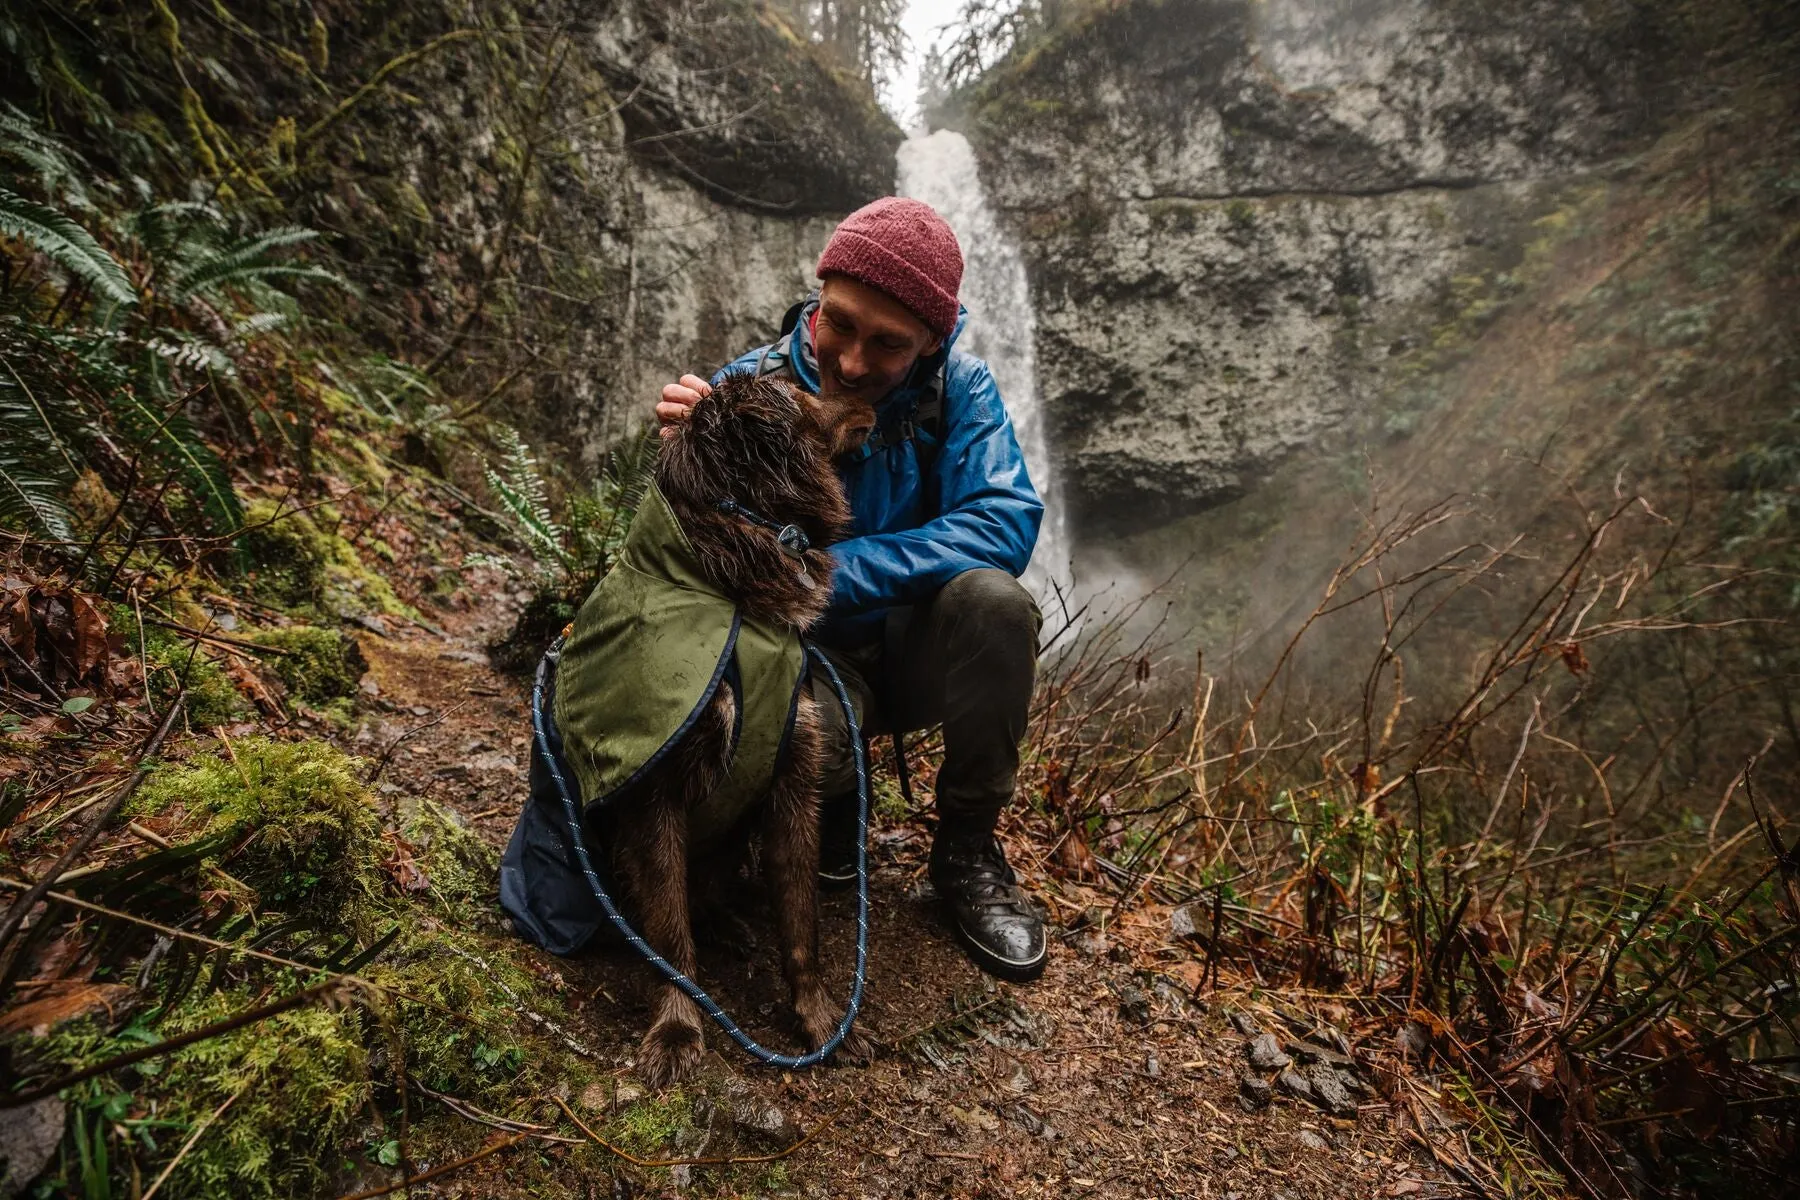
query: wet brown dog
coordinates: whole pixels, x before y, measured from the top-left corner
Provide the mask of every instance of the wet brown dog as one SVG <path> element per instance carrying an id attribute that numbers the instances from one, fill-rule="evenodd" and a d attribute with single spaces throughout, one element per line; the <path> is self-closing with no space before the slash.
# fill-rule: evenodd
<path id="1" fill-rule="evenodd" d="M 822 614 L 829 598 L 832 558 L 823 548 L 844 535 L 851 517 L 832 459 L 862 443 L 875 421 L 866 401 L 810 395 L 781 380 L 736 376 L 724 380 L 662 447 L 655 477 L 710 583 L 750 617 L 800 634 Z M 682 740 L 646 775 L 631 803 L 609 810 L 614 866 L 649 943 L 690 978 L 695 970 L 688 816 L 723 781 L 730 762 L 737 701 L 731 687 L 720 686 Z M 802 690 L 784 756 L 760 816 L 763 866 L 771 897 L 786 977 L 802 1037 L 810 1050 L 829 1040 L 841 1016 L 819 977 L 817 941 L 818 778 L 821 754 L 817 703 Z M 703 1052 L 702 1012 L 679 988 L 663 985 L 641 1050 L 640 1073 L 650 1086 L 659 1087 L 691 1076 Z M 718 508 L 726 498 L 775 523 L 798 525 L 813 546 L 797 560 L 778 544 L 775 532 Z M 867 1042 L 853 1031 L 839 1052 L 847 1058 L 867 1058 Z"/>

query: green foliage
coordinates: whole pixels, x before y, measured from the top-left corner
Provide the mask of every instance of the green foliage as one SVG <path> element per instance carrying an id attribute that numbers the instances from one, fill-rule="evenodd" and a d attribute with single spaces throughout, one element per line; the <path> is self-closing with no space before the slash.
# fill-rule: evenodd
<path id="1" fill-rule="evenodd" d="M 570 500 L 565 518 L 558 520 L 550 507 L 547 488 L 532 455 L 512 430 L 505 430 L 508 450 L 499 472 L 490 467 L 487 476 L 501 508 L 538 560 L 529 577 L 535 592 L 509 635 L 490 646 L 496 663 L 506 669 L 527 669 L 574 614 L 578 606 L 611 566 L 628 533 L 632 518 L 651 484 L 659 442 L 654 430 L 624 443 L 610 452 L 591 490 Z M 525 574 L 513 560 L 493 555 L 470 555 L 465 564 L 495 566 L 515 575 Z"/>
<path id="2" fill-rule="evenodd" d="M 367 663 L 354 639 L 341 630 L 308 626 L 294 626 L 260 632 L 254 638 L 259 644 L 286 651 L 284 655 L 273 659 L 272 666 L 290 693 L 315 707 L 355 696 L 359 679 L 367 671 Z"/>
<path id="3" fill-rule="evenodd" d="M 567 573 L 574 564 L 573 555 L 564 547 L 569 531 L 556 520 L 550 509 L 548 493 L 536 459 L 516 430 L 501 424 L 497 432 L 503 453 L 499 469 L 487 466 L 484 477 L 500 506 L 545 571 Z"/>
<path id="4" fill-rule="evenodd" d="M 19 239 L 116 304 L 130 304 L 136 301 L 136 292 L 131 280 L 120 265 L 87 230 L 53 207 L 30 200 L 0 186 L 0 235 Z"/>
<path id="5" fill-rule="evenodd" d="M 346 287 L 329 271 L 289 260 L 292 252 L 317 238 L 314 231 L 288 226 L 267 230 L 249 229 L 214 202 L 147 203 L 123 212 L 96 205 L 81 182 L 86 166 L 57 140 L 10 106 L 0 112 L 0 158 L 26 167 L 31 177 L 0 185 L 0 239 L 5 239 L 11 283 L 0 300 L 0 522 L 60 540 L 72 537 L 72 518 L 63 497 L 84 468 L 95 470 L 110 487 L 179 485 L 153 515 L 181 527 L 162 531 L 229 534 L 242 524 L 243 512 L 227 467 L 195 422 L 206 417 L 205 404 L 238 378 L 240 361 L 276 331 L 300 321 L 300 301 L 284 287 L 303 281 Z M 28 186 L 45 194 L 36 199 L 17 189 Z"/>

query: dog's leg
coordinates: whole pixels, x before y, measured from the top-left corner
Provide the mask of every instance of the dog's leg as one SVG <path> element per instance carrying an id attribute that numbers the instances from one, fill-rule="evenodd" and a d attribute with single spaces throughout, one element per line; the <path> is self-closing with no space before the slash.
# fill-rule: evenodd
<path id="1" fill-rule="evenodd" d="M 640 813 L 630 822 L 631 834 L 620 838 L 618 862 L 637 905 L 645 938 L 669 963 L 691 979 L 696 972 L 696 952 L 690 917 L 688 819 L 692 806 L 717 786 L 723 775 L 735 704 L 727 691 L 723 688 L 681 745 L 648 783 Z M 699 1066 L 703 1048 L 702 1014 L 691 998 L 670 983 L 661 988 L 651 1026 L 640 1048 L 640 1073 L 648 1087 L 659 1088 L 691 1078 Z"/>
<path id="2" fill-rule="evenodd" d="M 810 1050 L 827 1042 L 837 1026 L 842 1012 L 831 1001 L 819 975 L 817 879 L 819 826 L 817 782 L 821 749 L 816 705 L 803 694 L 789 744 L 789 754 L 776 779 L 769 809 L 765 839 L 768 873 L 783 959 L 783 967 L 805 1043 Z M 867 1062 L 871 1055 L 867 1041 L 853 1029 L 838 1051 L 838 1057 Z"/>

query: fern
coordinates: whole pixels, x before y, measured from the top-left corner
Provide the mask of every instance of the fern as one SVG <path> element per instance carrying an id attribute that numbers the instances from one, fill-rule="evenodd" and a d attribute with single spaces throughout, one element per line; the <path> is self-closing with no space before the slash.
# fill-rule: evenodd
<path id="1" fill-rule="evenodd" d="M 122 267 L 88 231 L 57 209 L 28 199 L 0 186 L 0 234 L 21 240 L 55 262 L 67 272 L 90 283 L 99 294 L 119 305 L 133 304 L 137 298 L 134 286 Z"/>
<path id="2" fill-rule="evenodd" d="M 515 429 L 502 425 L 499 429 L 499 440 L 504 451 L 500 471 L 487 466 L 485 476 L 503 511 L 512 521 L 534 555 L 566 573 L 575 563 L 565 546 L 567 532 L 550 511 L 547 492 L 537 463 L 529 448 Z"/>
<path id="3" fill-rule="evenodd" d="M 29 443 L 14 441 L 8 429 L 6 440 L 0 447 L 0 523 L 28 529 L 53 539 L 67 540 L 72 538 L 72 517 L 65 500 L 69 481 L 51 469 L 46 473 L 43 462 L 33 463 L 28 452 Z M 0 414 L 0 427 L 4 427 L 4 416 Z"/>

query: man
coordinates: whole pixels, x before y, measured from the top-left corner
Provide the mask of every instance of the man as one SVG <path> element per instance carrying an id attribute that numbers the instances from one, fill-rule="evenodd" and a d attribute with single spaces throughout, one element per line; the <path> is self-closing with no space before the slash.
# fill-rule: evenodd
<path id="1" fill-rule="evenodd" d="M 852 537 L 832 548 L 838 562 L 830 611 L 814 635 L 838 667 L 865 732 L 903 732 L 942 723 L 945 753 L 935 784 L 939 823 L 930 858 L 930 876 L 971 959 L 994 975 L 1023 982 L 1041 975 L 1047 949 L 1042 919 L 1017 886 L 993 829 L 1011 799 L 1035 673 L 1039 612 L 1017 577 L 1029 562 L 1043 511 L 987 364 L 954 348 L 968 315 L 957 300 L 964 262 L 954 232 L 930 206 L 915 200 L 887 197 L 858 210 L 837 226 L 817 266 L 822 288 L 792 311 L 782 341 L 747 353 L 720 372 L 782 373 L 810 391 L 842 391 L 868 400 L 879 414 L 876 433 L 840 470 L 854 514 Z M 821 875 L 830 884 L 853 880 L 856 830 L 853 761 L 843 712 L 828 698 Z M 664 424 L 679 422 L 712 389 L 707 381 L 690 374 L 664 388 L 656 412 Z M 829 697 L 829 684 L 815 678 L 815 695 Z"/>

